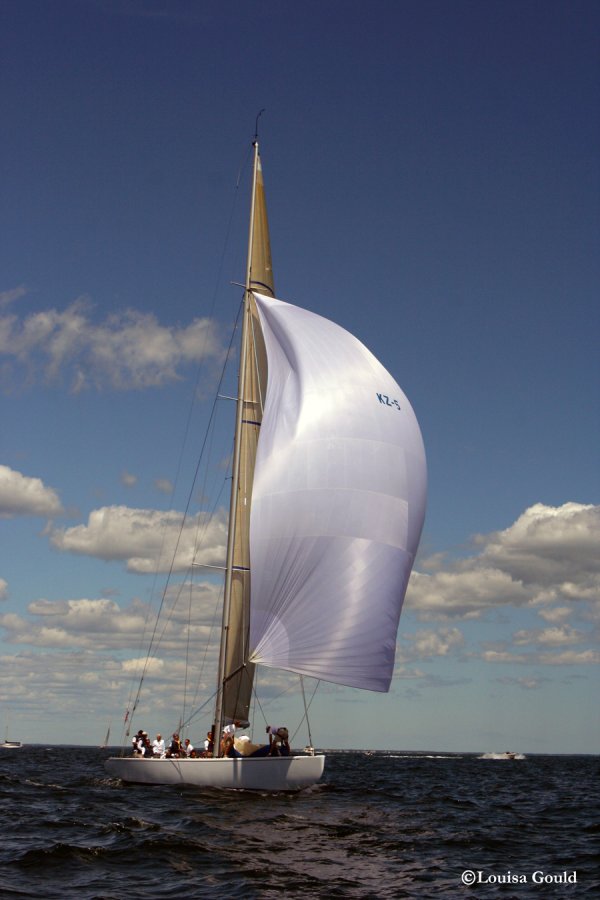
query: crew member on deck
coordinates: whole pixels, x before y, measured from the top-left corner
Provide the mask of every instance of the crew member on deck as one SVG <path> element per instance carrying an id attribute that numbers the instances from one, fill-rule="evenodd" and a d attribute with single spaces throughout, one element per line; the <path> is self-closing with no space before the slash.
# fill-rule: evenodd
<path id="1" fill-rule="evenodd" d="M 180 738 L 178 733 L 173 733 L 172 739 L 168 750 L 166 756 L 172 758 L 177 758 L 180 756 L 182 748 Z"/>
<path id="2" fill-rule="evenodd" d="M 275 756 L 290 756 L 289 735 L 287 727 L 283 726 L 266 726 L 266 732 L 269 736 L 270 751 L 270 755 Z"/>
<path id="3" fill-rule="evenodd" d="M 209 731 L 204 742 L 204 751 L 202 757 L 209 758 L 213 756 L 214 748 L 214 739 L 213 732 Z"/>
<path id="4" fill-rule="evenodd" d="M 132 739 L 132 746 L 134 755 L 140 756 L 144 756 L 146 751 L 145 741 L 144 737 L 145 733 L 141 728 L 136 735 Z"/>

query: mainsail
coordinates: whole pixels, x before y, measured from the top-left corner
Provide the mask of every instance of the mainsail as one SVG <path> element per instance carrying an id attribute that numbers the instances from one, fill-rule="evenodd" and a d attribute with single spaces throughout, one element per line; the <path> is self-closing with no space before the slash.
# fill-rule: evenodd
<path id="1" fill-rule="evenodd" d="M 232 498 L 231 515 L 234 523 L 233 534 L 233 555 L 231 565 L 231 591 L 225 628 L 225 660 L 223 678 L 222 720 L 248 722 L 255 666 L 248 662 L 248 644 L 250 587 L 249 526 L 254 466 L 267 378 L 267 365 L 263 338 L 253 295 L 247 291 L 245 334 L 241 351 L 244 355 L 238 392 L 242 405 L 239 438 L 239 474 L 236 497 Z M 255 143 L 255 160 L 253 210 L 249 239 L 247 282 L 249 288 L 274 295 L 274 287 L 264 186 L 258 148 Z"/>
<path id="2" fill-rule="evenodd" d="M 418 424 L 408 400 L 393 378 L 362 343 L 336 324 L 310 312 L 266 296 L 256 295 L 268 356 L 269 378 L 254 477 L 250 538 L 252 566 L 251 661 L 358 688 L 387 692 L 393 672 L 397 628 L 404 596 L 424 520 L 426 492 L 425 452 Z"/>

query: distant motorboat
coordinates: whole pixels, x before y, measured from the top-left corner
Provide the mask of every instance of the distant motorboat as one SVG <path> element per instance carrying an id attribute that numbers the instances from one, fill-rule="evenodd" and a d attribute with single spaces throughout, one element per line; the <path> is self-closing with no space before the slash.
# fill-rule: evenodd
<path id="1" fill-rule="evenodd" d="M 524 754 L 519 753 L 512 751 L 504 751 L 506 752 L 494 753 L 488 753 L 482 754 L 481 759 L 504 760 L 522 760 L 526 758 Z"/>

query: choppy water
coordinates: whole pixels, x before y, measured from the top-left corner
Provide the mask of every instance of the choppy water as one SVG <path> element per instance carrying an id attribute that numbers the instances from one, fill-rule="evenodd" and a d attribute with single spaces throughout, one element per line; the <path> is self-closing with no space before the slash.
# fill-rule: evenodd
<path id="1" fill-rule="evenodd" d="M 322 784 L 299 794 L 261 795 L 234 792 L 226 794 L 187 788 L 128 786 L 106 776 L 102 763 L 108 752 L 92 748 L 30 747 L 0 751 L 0 806 L 3 826 L 0 841 L 0 897 L 5 898 L 134 900 L 216 898 L 348 898 L 531 897 L 600 896 L 599 758 L 534 756 L 512 761 L 457 755 L 329 752 Z M 474 871 L 475 885 L 463 886 L 462 872 Z"/>

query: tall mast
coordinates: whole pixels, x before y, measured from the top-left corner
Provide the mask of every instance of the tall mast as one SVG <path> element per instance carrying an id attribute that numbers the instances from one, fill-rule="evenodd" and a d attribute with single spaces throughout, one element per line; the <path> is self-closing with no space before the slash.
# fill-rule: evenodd
<path id="1" fill-rule="evenodd" d="M 251 291 L 274 294 L 270 247 L 264 190 L 258 144 L 255 139 L 249 233 L 236 414 L 223 613 L 223 622 L 218 671 L 217 698 L 215 712 L 215 745 L 217 747 L 224 722 L 233 720 L 248 721 L 254 671 L 254 665 L 247 662 L 248 648 L 250 586 L 249 531 L 251 496 L 256 449 L 260 427 L 267 371 L 265 350 L 256 306 Z"/>

